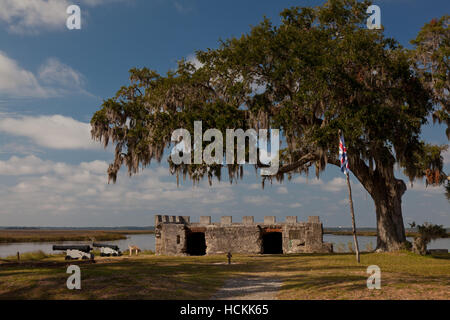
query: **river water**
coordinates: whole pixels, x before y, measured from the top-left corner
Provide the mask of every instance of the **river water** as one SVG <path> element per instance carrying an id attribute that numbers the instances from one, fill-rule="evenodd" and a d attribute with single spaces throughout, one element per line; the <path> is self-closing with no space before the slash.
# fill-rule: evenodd
<path id="1" fill-rule="evenodd" d="M 9 256 L 14 255 L 18 252 L 22 253 L 39 251 L 40 250 L 46 253 L 59 253 L 52 250 L 54 244 L 62 245 L 83 244 L 91 244 L 91 241 L 65 241 L 63 242 L 34 242 L 20 243 L 0 244 L 0 258 Z M 155 250 L 155 238 L 154 234 L 140 234 L 138 235 L 127 235 L 127 239 L 112 241 L 99 241 L 102 243 L 117 245 L 122 252 L 128 249 L 128 245 L 134 245 L 138 246 L 142 250 Z"/>
<path id="2" fill-rule="evenodd" d="M 341 235 L 323 234 L 323 242 L 329 242 L 333 243 L 334 252 L 349 252 L 349 243 L 353 244 L 353 236 L 349 235 Z M 376 236 L 357 236 L 360 251 L 366 251 L 373 250 L 376 246 Z M 431 242 L 427 247 L 429 249 L 446 249 L 450 250 L 450 238 L 446 238 L 442 239 L 438 239 Z M 413 238 L 408 237 L 407 240 L 413 243 Z"/>
<path id="3" fill-rule="evenodd" d="M 14 255 L 18 252 L 22 253 L 38 251 L 41 250 L 46 253 L 56 253 L 51 249 L 54 244 L 64 245 L 73 244 L 90 244 L 90 242 L 71 242 L 67 241 L 58 243 L 48 242 L 18 243 L 4 244 L 0 244 L 0 257 L 5 257 Z M 128 249 L 128 245 L 136 245 L 142 250 L 155 250 L 155 238 L 154 234 L 142 234 L 138 235 L 127 235 L 127 239 L 112 241 L 106 241 L 103 243 L 118 245 L 121 250 L 124 251 Z M 348 243 L 353 243 L 353 237 L 345 235 L 334 235 L 326 234 L 322 237 L 324 242 L 332 242 L 334 245 L 334 252 L 349 252 Z M 358 239 L 359 246 L 361 251 L 365 251 L 376 247 L 376 237 L 372 236 L 359 236 Z M 443 239 L 437 239 L 428 245 L 429 249 L 450 249 L 450 238 Z M 409 242 L 413 240 L 408 237 Z"/>

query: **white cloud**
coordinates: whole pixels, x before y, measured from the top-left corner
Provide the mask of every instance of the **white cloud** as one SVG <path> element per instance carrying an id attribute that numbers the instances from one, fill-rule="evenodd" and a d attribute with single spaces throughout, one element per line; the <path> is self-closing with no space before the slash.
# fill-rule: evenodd
<path id="1" fill-rule="evenodd" d="M 21 67 L 16 61 L 9 57 L 4 52 L 0 51 L 0 94 L 10 98 L 46 98 L 60 96 L 72 93 L 79 93 L 90 94 L 83 89 L 85 81 L 83 75 L 69 66 L 64 64 L 55 58 L 50 58 L 40 66 L 37 76 L 32 72 Z"/>
<path id="2" fill-rule="evenodd" d="M 91 138 L 90 129 L 90 124 L 81 122 L 69 117 L 57 115 L 51 116 L 26 117 L 16 118 L 10 118 L 0 119 L 0 132 L 22 137 L 26 137 L 30 139 L 36 144 L 43 147 L 55 149 L 98 149 L 101 147 L 99 143 L 94 142 Z"/>
<path id="3" fill-rule="evenodd" d="M 199 61 L 195 54 L 192 54 L 187 57 L 186 61 L 191 63 L 196 69 L 199 69 L 203 67 L 205 65 Z"/>
<path id="4" fill-rule="evenodd" d="M 432 194 L 443 194 L 444 190 L 442 186 L 437 186 L 429 185 L 427 186 L 424 181 L 418 180 L 417 180 L 411 185 L 412 184 L 407 184 L 408 189 L 406 190 L 410 191 L 414 191 L 422 193 L 425 196 Z"/>
<path id="5" fill-rule="evenodd" d="M 288 189 L 286 187 L 282 186 L 280 187 L 278 187 L 276 192 L 279 194 L 288 194 Z"/>
<path id="6" fill-rule="evenodd" d="M 106 177 L 108 165 L 105 161 L 96 160 L 89 162 L 83 162 L 78 165 L 72 165 L 62 162 L 56 162 L 49 160 L 43 160 L 35 156 L 29 156 L 21 158 L 12 156 L 8 161 L 0 162 L 0 174 L 5 175 L 25 176 L 30 175 L 41 175 L 41 178 L 47 179 L 52 175 L 68 178 L 72 181 L 81 182 L 90 182 L 87 178 L 91 175 L 100 175 Z"/>
<path id="7" fill-rule="evenodd" d="M 261 184 L 254 183 L 252 184 L 248 184 L 247 187 L 248 189 L 253 190 L 261 190 L 262 188 Z M 248 175 L 248 173 L 245 174 Z"/>
<path id="8" fill-rule="evenodd" d="M 292 180 L 292 182 L 302 184 L 320 185 L 324 184 L 323 183 L 323 181 L 315 178 L 309 179 L 302 176 L 298 176 Z"/>
<path id="9" fill-rule="evenodd" d="M 310 179 L 308 179 L 302 176 L 299 176 L 292 180 L 295 183 L 303 184 L 307 184 L 319 186 L 322 190 L 330 192 L 339 192 L 343 190 L 346 190 L 346 180 L 343 178 L 337 177 L 328 182 L 314 178 Z"/>
<path id="10" fill-rule="evenodd" d="M 450 164 L 450 147 L 449 149 L 445 151 L 442 155 L 444 160 L 444 164 Z"/>
<path id="11" fill-rule="evenodd" d="M 4 95 L 19 97 L 45 97 L 49 95 L 46 89 L 42 87 L 33 73 L 22 68 L 17 63 L 17 62 L 7 56 L 4 52 L 0 51 L 0 93 Z"/>
<path id="12" fill-rule="evenodd" d="M 83 0 L 83 3 L 90 6 L 94 6 L 101 5 L 106 3 L 115 2 L 114 0 Z"/>
<path id="13" fill-rule="evenodd" d="M 346 190 L 346 180 L 343 178 L 335 178 L 328 182 L 323 184 L 322 189 L 332 192 L 339 192 L 343 190 Z"/>
<path id="14" fill-rule="evenodd" d="M 137 176 L 128 178 L 125 168 L 120 172 L 117 184 L 107 184 L 108 162 L 99 160 L 73 164 L 48 160 L 33 156 L 26 157 L 13 157 L 0 162 L 0 225 L 42 225 L 75 226 L 153 225 L 153 214 L 188 215 L 195 217 L 201 215 L 232 215 L 237 222 L 239 215 L 253 215 L 260 217 L 267 215 L 283 214 L 296 215 L 299 209 L 305 215 L 330 215 L 337 219 L 332 224 L 337 225 L 348 217 L 348 211 L 341 211 L 337 205 L 328 208 L 327 196 L 304 196 L 305 202 L 293 198 L 292 202 L 277 203 L 277 193 L 249 195 L 245 193 L 248 187 L 240 185 L 230 185 L 228 181 L 214 183 L 210 188 L 205 180 L 197 187 L 193 187 L 189 181 L 178 188 L 174 177 L 170 176 L 167 167 L 156 167 L 147 168 Z M 347 200 L 339 199 L 339 203 L 346 204 Z M 318 205 L 311 208 L 310 201 Z M 437 197 L 446 201 L 440 193 Z M 323 186 L 314 187 L 319 191 Z M 407 209 L 409 217 L 412 209 Z M 420 207 L 416 213 L 421 215 Z M 448 220 L 438 223 L 443 224 Z M 434 217 L 437 213 L 433 211 Z"/>
<path id="15" fill-rule="evenodd" d="M 0 146 L 0 154 L 5 154 L 26 155 L 34 155 L 40 153 L 42 153 L 42 150 L 31 143 L 29 144 L 28 144 L 6 143 L 6 144 Z"/>
<path id="16" fill-rule="evenodd" d="M 66 11 L 68 7 L 75 3 L 67 0 L 0 0 L 0 20 L 7 24 L 9 32 L 20 34 L 36 34 L 43 30 L 52 31 L 61 30 L 65 30 L 66 26 L 66 21 L 69 16 Z M 82 20 L 83 18 L 83 6 L 93 7 L 122 1 L 124 0 L 81 0 L 80 6 L 82 11 Z"/>
<path id="17" fill-rule="evenodd" d="M 303 206 L 301 203 L 297 202 L 295 203 L 291 204 L 290 203 L 289 208 L 299 208 Z"/>
<path id="18" fill-rule="evenodd" d="M 258 205 L 264 205 L 269 203 L 272 202 L 270 197 L 266 196 L 244 196 L 243 199 L 244 202 L 249 204 Z"/>
<path id="19" fill-rule="evenodd" d="M 21 158 L 14 156 L 9 159 L 10 160 L 2 161 L 0 159 L 0 175 L 11 176 L 16 175 L 20 175 L 43 174 L 52 171 L 53 165 L 52 161 L 44 161 L 39 158 L 33 155 Z"/>
<path id="20" fill-rule="evenodd" d="M 53 30 L 65 28 L 65 22 L 67 18 L 66 9 L 71 4 L 66 0 L 0 0 L 0 20 L 1 20 L 8 24 L 8 31 L 15 33 L 36 33 L 41 29 Z"/>
<path id="21" fill-rule="evenodd" d="M 211 209 L 211 214 L 217 215 L 222 214 L 223 214 L 223 210 L 222 208 L 218 208 L 216 207 Z"/>
<path id="22" fill-rule="evenodd" d="M 185 4 L 187 3 L 182 3 L 182 1 L 174 1 L 173 3 L 176 10 L 180 13 L 186 14 L 187 13 L 191 12 L 193 9 L 189 6 Z"/>
<path id="23" fill-rule="evenodd" d="M 98 160 L 71 165 L 66 163 L 43 160 L 33 155 L 25 158 L 12 157 L 8 160 L 0 162 L 0 176 L 7 176 L 15 181 L 0 184 L 0 225 L 10 225 L 16 221 L 16 217 L 12 218 L 11 214 L 17 214 L 30 220 L 26 224 L 47 224 L 54 216 L 71 217 L 83 216 L 85 220 L 78 219 L 74 224 L 86 225 L 97 215 L 101 216 L 103 221 L 107 221 L 116 214 L 122 217 L 121 222 L 125 220 L 124 216 L 136 212 L 148 212 L 148 216 L 159 212 L 188 215 L 195 212 L 211 212 L 210 204 L 217 204 L 212 213 L 219 214 L 220 209 L 226 211 L 227 206 L 234 200 L 234 189 L 226 182 L 215 184 L 211 187 L 205 182 L 194 188 L 190 185 L 177 187 L 175 180 L 167 181 L 169 174 L 167 167 L 148 168 L 139 175 L 129 179 L 125 170 L 121 171 L 117 184 L 107 184 L 107 174 L 108 162 Z"/>
<path id="24" fill-rule="evenodd" d="M 118 2 L 123 2 L 128 1 L 130 0 L 81 0 L 82 4 L 86 4 L 88 6 L 94 7 L 96 6 L 110 4 Z"/>
<path id="25" fill-rule="evenodd" d="M 62 63 L 56 58 L 49 58 L 39 69 L 38 73 L 40 78 L 42 82 L 53 87 L 72 88 L 76 90 L 84 85 L 85 81 L 84 76 L 70 67 Z"/>

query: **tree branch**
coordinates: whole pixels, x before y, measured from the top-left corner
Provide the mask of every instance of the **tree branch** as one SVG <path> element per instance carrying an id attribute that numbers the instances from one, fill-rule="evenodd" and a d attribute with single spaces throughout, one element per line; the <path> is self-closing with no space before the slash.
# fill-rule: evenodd
<path id="1" fill-rule="evenodd" d="M 297 169 L 302 166 L 303 166 L 309 162 L 316 160 L 318 160 L 318 159 L 317 155 L 311 153 L 301 157 L 300 159 L 291 164 L 286 165 L 282 167 L 278 170 L 278 174 L 284 174 L 292 171 Z"/>

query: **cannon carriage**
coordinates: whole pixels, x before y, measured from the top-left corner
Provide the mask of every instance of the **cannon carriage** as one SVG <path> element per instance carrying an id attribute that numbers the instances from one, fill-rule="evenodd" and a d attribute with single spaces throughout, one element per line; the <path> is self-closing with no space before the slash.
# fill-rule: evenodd
<path id="1" fill-rule="evenodd" d="M 118 246 L 116 245 L 105 244 L 97 243 L 93 243 L 93 247 L 100 248 L 100 256 L 121 256 L 122 254 Z"/>
<path id="2" fill-rule="evenodd" d="M 54 251 L 65 251 L 66 255 L 65 260 L 79 260 L 77 259 L 86 260 L 93 260 L 94 258 L 94 254 L 90 252 L 92 250 L 90 246 L 88 245 L 54 245 L 53 248 Z"/>

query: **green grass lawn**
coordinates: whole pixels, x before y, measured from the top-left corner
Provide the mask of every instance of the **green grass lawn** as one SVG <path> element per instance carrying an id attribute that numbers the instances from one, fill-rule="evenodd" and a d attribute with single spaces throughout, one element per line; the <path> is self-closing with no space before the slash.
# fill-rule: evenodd
<path id="1" fill-rule="evenodd" d="M 66 288 L 66 281 L 69 276 L 66 272 L 66 266 L 50 267 L 10 267 L 0 266 L 0 299 L 208 299 L 220 288 L 229 277 L 241 277 L 254 276 L 278 278 L 284 283 L 278 294 L 278 299 L 450 299 L 450 255 L 424 257 L 405 252 L 399 253 L 377 253 L 363 254 L 359 266 L 353 254 L 311 254 L 283 256 L 250 256 L 234 255 L 232 265 L 227 265 L 225 256 L 186 257 L 168 257 L 145 254 L 139 256 L 104 259 L 97 259 L 97 264 L 81 265 L 82 289 L 71 291 Z M 381 290 L 368 290 L 366 286 L 367 277 L 366 270 L 368 265 L 378 265 L 381 269 Z M 61 256 L 44 257 L 44 261 L 63 261 Z"/>

